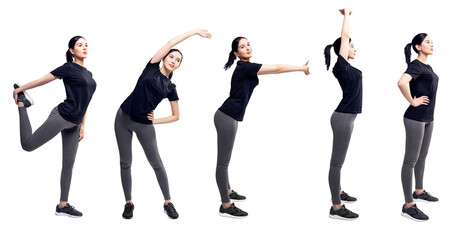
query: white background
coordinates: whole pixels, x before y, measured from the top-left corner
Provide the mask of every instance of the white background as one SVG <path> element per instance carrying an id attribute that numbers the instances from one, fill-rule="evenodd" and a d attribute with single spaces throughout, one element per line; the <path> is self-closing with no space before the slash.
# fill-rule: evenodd
<path id="1" fill-rule="evenodd" d="M 389 239 L 435 237 L 440 238 L 465 236 L 470 223 L 467 201 L 472 198 L 470 189 L 470 110 L 468 98 L 472 80 L 466 69 L 470 69 L 470 12 L 465 1 L 243 1 L 4 1 L 0 4 L 1 121 L 0 213 L 0 239 L 30 239 L 36 237 L 55 239 L 145 239 L 156 238 L 189 239 L 329 239 Z M 77 156 L 69 201 L 85 214 L 79 219 L 56 217 L 54 211 L 60 194 L 61 140 L 59 136 L 30 154 L 20 148 L 18 114 L 11 95 L 14 81 L 23 84 L 41 77 L 64 63 L 68 40 L 75 35 L 83 35 L 89 43 L 89 56 L 84 64 L 93 74 L 98 86 L 89 108 L 85 139 L 81 142 Z M 211 40 L 195 36 L 176 46 L 184 53 L 183 65 L 174 75 L 180 99 L 181 118 L 177 123 L 155 126 L 160 153 L 168 174 L 172 198 L 181 217 L 176 221 L 169 220 L 162 210 L 163 198 L 154 175 L 136 138 L 133 150 L 133 199 L 136 206 L 134 219 L 125 221 L 121 218 L 124 202 L 119 173 L 119 159 L 113 127 L 115 114 L 119 106 L 130 93 L 147 62 L 166 41 L 194 27 L 206 28 L 214 35 Z M 402 48 L 419 32 L 429 33 L 434 42 L 436 52 L 428 60 L 440 79 L 436 108 L 435 127 L 425 172 L 425 188 L 441 199 L 439 203 L 417 204 L 431 219 L 426 223 L 417 223 L 400 216 L 403 199 L 400 174 L 404 151 L 403 113 L 408 106 L 396 84 L 406 67 Z M 232 39 L 240 35 L 247 37 L 253 45 L 253 62 L 271 64 L 280 63 L 301 65 L 310 60 L 311 75 L 306 77 L 302 72 L 262 76 L 248 107 L 244 122 L 240 122 L 230 168 L 230 181 L 233 188 L 248 197 L 247 201 L 236 205 L 249 212 L 250 216 L 242 221 L 218 217 L 220 200 L 214 176 L 216 164 L 216 133 L 213 122 L 213 114 L 228 96 L 233 68 L 225 72 L 223 66 L 227 59 Z M 330 197 L 327 179 L 332 140 L 329 118 L 342 97 L 338 82 L 324 66 L 323 48 L 341 35 L 342 16 L 337 8 L 352 7 L 351 36 L 357 49 L 357 58 L 350 63 L 363 71 L 364 90 L 363 113 L 357 117 L 349 151 L 342 172 L 342 188 L 359 200 L 347 207 L 360 214 L 358 221 L 348 222 L 329 219 Z M 51 110 L 65 98 L 62 80 L 28 91 L 36 103 L 28 110 L 34 130 L 44 122 Z M 165 99 L 156 110 L 158 117 L 170 114 L 170 105 Z"/>

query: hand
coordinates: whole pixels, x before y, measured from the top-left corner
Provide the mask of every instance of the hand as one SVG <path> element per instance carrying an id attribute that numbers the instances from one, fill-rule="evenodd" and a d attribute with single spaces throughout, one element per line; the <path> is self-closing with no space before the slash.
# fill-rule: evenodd
<path id="1" fill-rule="evenodd" d="M 21 92 L 17 90 L 19 89 L 15 89 L 13 92 L 13 97 L 16 105 L 17 104 L 19 103 L 17 101 L 18 97 L 18 93 Z"/>
<path id="2" fill-rule="evenodd" d="M 310 74 L 309 70 L 309 66 L 308 65 L 309 61 L 308 61 L 303 65 L 304 69 L 305 70 L 303 70 L 306 75 L 309 75 Z"/>
<path id="3" fill-rule="evenodd" d="M 343 9 L 339 9 L 339 10 L 343 16 L 344 15 L 347 13 L 350 15 L 352 14 L 352 12 L 349 8 L 345 8 Z"/>
<path id="4" fill-rule="evenodd" d="M 152 121 L 153 124 L 154 122 L 154 115 L 153 111 L 147 115 L 148 120 Z"/>
<path id="5" fill-rule="evenodd" d="M 79 131 L 79 143 L 84 137 L 84 130 L 85 126 L 82 124 Z"/>
<path id="6" fill-rule="evenodd" d="M 211 33 L 208 32 L 208 30 L 204 30 L 204 29 L 197 28 L 196 31 L 196 33 L 202 37 L 211 39 L 212 36 Z"/>
<path id="7" fill-rule="evenodd" d="M 410 104 L 414 107 L 417 107 L 421 105 L 428 105 L 429 101 L 429 100 L 428 96 L 422 96 L 418 98 L 414 97 L 413 100 L 414 101 Z"/>

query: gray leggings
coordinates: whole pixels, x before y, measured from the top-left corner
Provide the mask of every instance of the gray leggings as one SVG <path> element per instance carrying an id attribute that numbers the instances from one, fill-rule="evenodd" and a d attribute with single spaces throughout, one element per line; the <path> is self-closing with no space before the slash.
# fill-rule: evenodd
<path id="1" fill-rule="evenodd" d="M 80 124 L 74 124 L 64 119 L 60 114 L 57 107 L 52 110 L 47 120 L 33 133 L 29 118 L 25 107 L 19 107 L 20 125 L 20 137 L 22 148 L 29 152 L 34 150 L 41 146 L 53 138 L 60 132 L 62 136 L 63 154 L 62 168 L 60 184 L 61 192 L 60 201 L 68 202 L 68 198 L 71 181 L 73 167 L 79 143 L 79 136 Z"/>
<path id="2" fill-rule="evenodd" d="M 404 122 L 406 133 L 406 142 L 405 155 L 401 172 L 401 177 L 405 201 L 409 203 L 413 202 L 412 193 L 412 182 L 413 168 L 415 175 L 416 189 L 423 189 L 423 178 L 426 158 L 430 144 L 434 123 L 434 121 L 428 122 L 422 122 L 404 118 Z"/>
<path id="3" fill-rule="evenodd" d="M 333 133 L 333 146 L 329 172 L 329 183 L 331 194 L 333 204 L 341 204 L 340 193 L 341 186 L 340 185 L 341 173 L 341 169 L 345 159 L 354 125 L 354 121 L 356 118 L 357 114 L 334 112 L 331 117 L 331 125 Z"/>
<path id="4" fill-rule="evenodd" d="M 217 132 L 217 141 L 218 149 L 217 158 L 216 179 L 220 194 L 222 202 L 227 203 L 231 201 L 228 194 L 228 190 L 230 187 L 228 175 L 228 166 L 230 162 L 233 147 L 235 139 L 238 126 L 238 122 L 236 120 L 220 111 L 221 110 L 217 110 L 214 117 L 214 121 Z"/>
<path id="5" fill-rule="evenodd" d="M 131 170 L 132 158 L 132 142 L 133 132 L 135 132 L 140 143 L 150 164 L 153 168 L 165 200 L 170 200 L 169 186 L 166 171 L 163 165 L 158 151 L 154 126 L 151 124 L 144 124 L 133 121 L 130 117 L 119 108 L 115 120 L 115 133 L 119 150 L 121 171 L 121 179 L 126 201 L 132 200 L 131 194 L 132 186 Z"/>

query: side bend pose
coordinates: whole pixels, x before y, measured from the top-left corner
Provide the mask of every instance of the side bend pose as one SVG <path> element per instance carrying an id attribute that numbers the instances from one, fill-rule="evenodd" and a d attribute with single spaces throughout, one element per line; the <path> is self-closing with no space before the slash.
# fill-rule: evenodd
<path id="1" fill-rule="evenodd" d="M 18 84 L 14 84 L 13 98 L 18 106 L 20 121 L 20 136 L 22 148 L 27 151 L 33 151 L 47 142 L 61 132 L 62 137 L 63 155 L 61 178 L 60 181 L 61 190 L 60 201 L 56 208 L 56 215 L 60 215 L 72 217 L 81 217 L 83 214 L 68 203 L 68 198 L 71 181 L 73 167 L 79 143 L 84 137 L 84 133 L 86 114 L 87 108 L 96 89 L 96 83 L 92 77 L 92 73 L 84 67 L 84 61 L 87 56 L 88 50 L 88 45 L 85 39 L 80 36 L 76 36 L 69 40 L 68 48 L 66 55 L 67 62 L 44 76 L 23 86 Z M 66 92 L 66 99 L 52 110 L 47 120 L 33 133 L 32 129 L 26 108 L 30 107 L 33 103 L 32 99 L 26 92 L 26 90 L 41 86 L 59 78 L 63 80 Z"/>
<path id="2" fill-rule="evenodd" d="M 434 113 L 438 81 L 438 77 L 434 72 L 431 66 L 427 64 L 427 60 L 428 56 L 433 54 L 433 43 L 430 38 L 426 33 L 420 33 L 415 36 L 411 43 L 407 44 L 404 50 L 408 68 L 398 81 L 398 85 L 402 94 L 410 104 L 404 115 L 404 122 L 406 133 L 406 143 L 405 154 L 401 172 L 401 177 L 404 195 L 405 199 L 405 203 L 402 208 L 402 215 L 416 221 L 425 221 L 430 218 L 419 209 L 413 201 L 435 202 L 439 199 L 426 192 L 423 188 L 423 177 L 425 165 L 425 161 L 428 151 L 431 139 L 434 122 Z M 411 54 L 411 47 L 419 55 L 414 61 L 410 62 Z M 413 170 L 414 172 L 416 185 L 415 190 L 412 195 L 412 180 Z"/>
<path id="3" fill-rule="evenodd" d="M 332 205 L 329 216 L 332 218 L 346 220 L 353 220 L 358 218 L 358 214 L 351 211 L 344 206 L 342 202 L 348 203 L 357 201 L 357 199 L 350 196 L 342 190 L 340 185 L 341 175 L 341 169 L 345 159 L 357 114 L 362 113 L 362 72 L 349 64 L 349 59 L 355 59 L 356 50 L 350 38 L 349 33 L 350 16 L 352 12 L 349 8 L 339 10 L 344 17 L 341 35 L 333 44 L 326 47 L 324 52 L 327 68 L 329 70 L 330 60 L 330 50 L 333 46 L 336 55 L 338 56 L 337 61 L 333 68 L 333 74 L 337 79 L 342 89 L 343 97 L 341 101 L 331 117 L 331 125 L 333 133 L 333 146 L 329 172 L 329 184 L 331 193 Z"/>
<path id="4" fill-rule="evenodd" d="M 175 219 L 179 216 L 174 206 L 171 201 L 167 176 L 166 172 L 158 152 L 155 131 L 153 124 L 161 124 L 173 122 L 179 120 L 179 112 L 178 97 L 175 84 L 172 83 L 171 79 L 174 71 L 180 67 L 183 57 L 181 52 L 177 49 L 173 49 L 174 46 L 192 36 L 197 35 L 206 38 L 211 38 L 211 34 L 208 31 L 200 29 L 194 29 L 180 35 L 168 41 L 147 63 L 133 91 L 122 104 L 118 110 L 115 121 L 115 132 L 120 155 L 121 179 L 126 202 L 122 218 L 129 219 L 133 217 L 134 206 L 131 195 L 132 183 L 131 174 L 132 152 L 132 144 L 133 132 L 135 133 L 140 143 L 151 166 L 154 170 L 165 200 L 164 205 L 164 210 L 170 219 Z M 168 98 L 172 111 L 172 115 L 164 118 L 154 118 L 154 113 L 153 111 L 164 98 Z"/>
<path id="5" fill-rule="evenodd" d="M 269 74 L 277 74 L 289 72 L 300 71 L 308 75 L 309 71 L 308 62 L 304 65 L 300 66 L 284 65 L 272 65 L 260 64 L 249 62 L 252 55 L 252 46 L 246 37 L 237 37 L 232 42 L 228 60 L 224 67 L 226 71 L 232 66 L 237 57 L 240 58 L 232 75 L 230 95 L 223 104 L 216 112 L 214 116 L 214 121 L 217 132 L 217 141 L 218 149 L 217 158 L 216 179 L 221 198 L 222 203 L 219 210 L 220 216 L 239 218 L 247 217 L 248 213 L 236 207 L 231 201 L 241 201 L 246 199 L 246 197 L 238 194 L 230 188 L 228 174 L 228 166 L 230 161 L 238 125 L 238 121 L 243 121 L 246 108 L 254 89 L 259 84 L 258 75 Z"/>

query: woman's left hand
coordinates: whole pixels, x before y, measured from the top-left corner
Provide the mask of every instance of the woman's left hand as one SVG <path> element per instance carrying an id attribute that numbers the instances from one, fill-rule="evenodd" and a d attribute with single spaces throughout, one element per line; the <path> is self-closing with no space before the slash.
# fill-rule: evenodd
<path id="1" fill-rule="evenodd" d="M 84 137 L 84 127 L 85 129 L 84 125 L 81 125 L 79 132 L 79 143 Z"/>
<path id="2" fill-rule="evenodd" d="M 150 114 L 149 112 L 147 116 L 148 120 L 152 121 L 153 124 L 154 122 L 154 115 L 153 110 Z"/>
<path id="3" fill-rule="evenodd" d="M 309 75 L 310 74 L 309 67 L 308 65 L 309 61 L 307 61 L 304 66 L 304 70 L 303 70 L 306 75 Z"/>

